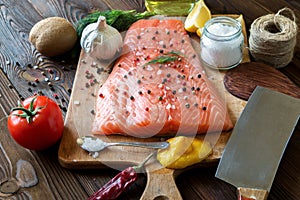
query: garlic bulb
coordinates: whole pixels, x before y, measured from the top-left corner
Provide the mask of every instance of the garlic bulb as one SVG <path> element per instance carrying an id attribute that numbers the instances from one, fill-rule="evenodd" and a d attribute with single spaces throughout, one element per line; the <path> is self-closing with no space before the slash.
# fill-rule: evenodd
<path id="1" fill-rule="evenodd" d="M 85 51 L 87 53 L 91 56 L 100 60 L 108 60 L 114 58 L 115 55 L 121 50 L 123 43 L 122 37 L 118 30 L 106 24 L 106 18 L 103 16 L 99 16 L 98 21 L 95 23 L 90 24 L 84 28 L 80 42 L 81 46 Z"/>

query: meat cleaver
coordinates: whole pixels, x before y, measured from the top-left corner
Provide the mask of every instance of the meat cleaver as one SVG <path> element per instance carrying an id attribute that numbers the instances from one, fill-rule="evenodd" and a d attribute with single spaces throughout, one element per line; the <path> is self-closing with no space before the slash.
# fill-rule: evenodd
<path id="1" fill-rule="evenodd" d="M 229 183 L 237 187 L 239 200 L 266 200 L 276 173 L 278 167 L 286 147 L 299 119 L 300 111 L 300 99 L 295 98 L 266 88 L 257 86 L 248 101 L 235 126 L 227 144 L 224 150 L 216 172 L 216 177 Z"/>

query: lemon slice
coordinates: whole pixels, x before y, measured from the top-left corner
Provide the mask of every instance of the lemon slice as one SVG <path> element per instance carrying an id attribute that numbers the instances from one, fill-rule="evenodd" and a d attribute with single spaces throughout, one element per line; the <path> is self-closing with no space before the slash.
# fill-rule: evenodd
<path id="1" fill-rule="evenodd" d="M 203 28 L 198 28 L 196 32 L 199 37 L 201 37 L 202 36 Z"/>
<path id="2" fill-rule="evenodd" d="M 199 28 L 203 28 L 206 22 L 210 19 L 211 19 L 211 13 L 210 11 L 203 0 L 199 0 L 195 5 L 191 12 L 188 15 L 185 22 L 185 29 L 189 32 L 196 32 Z"/>
<path id="3" fill-rule="evenodd" d="M 236 18 L 236 20 L 240 22 L 243 27 L 243 21 L 244 23 L 243 19 L 243 15 L 241 14 L 240 13 L 239 17 Z"/>

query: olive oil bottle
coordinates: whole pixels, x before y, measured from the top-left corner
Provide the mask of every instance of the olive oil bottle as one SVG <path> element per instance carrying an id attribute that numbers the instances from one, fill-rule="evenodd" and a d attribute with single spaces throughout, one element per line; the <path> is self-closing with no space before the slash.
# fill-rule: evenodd
<path id="1" fill-rule="evenodd" d="M 154 12 L 159 15 L 174 15 L 183 16 L 188 15 L 188 14 L 192 9 L 193 8 L 196 1 L 197 0 L 145 0 L 145 5 L 148 11 Z"/>

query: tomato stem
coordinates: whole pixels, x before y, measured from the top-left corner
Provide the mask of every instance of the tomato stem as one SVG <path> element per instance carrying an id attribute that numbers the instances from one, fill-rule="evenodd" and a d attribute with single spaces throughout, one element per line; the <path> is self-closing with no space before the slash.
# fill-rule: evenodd
<path id="1" fill-rule="evenodd" d="M 11 109 L 11 112 L 19 110 L 24 112 L 21 114 L 14 114 L 14 115 L 24 118 L 26 118 L 27 122 L 30 123 L 31 123 L 33 118 L 41 109 L 45 107 L 46 106 L 41 106 L 34 109 L 34 101 L 36 100 L 37 96 L 35 96 L 30 103 L 29 108 L 29 109 L 24 108 L 21 103 L 18 103 L 18 107 L 15 107 Z"/>

